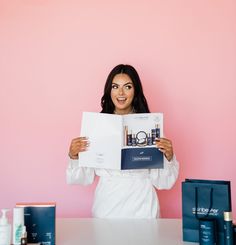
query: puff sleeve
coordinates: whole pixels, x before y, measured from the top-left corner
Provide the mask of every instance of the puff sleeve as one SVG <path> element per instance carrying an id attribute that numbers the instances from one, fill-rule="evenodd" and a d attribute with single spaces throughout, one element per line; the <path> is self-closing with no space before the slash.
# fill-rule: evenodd
<path id="1" fill-rule="evenodd" d="M 93 168 L 81 167 L 79 165 L 79 160 L 77 160 L 69 159 L 69 163 L 66 170 L 66 178 L 67 184 L 75 184 L 88 185 L 93 183 L 95 176 L 95 171 Z"/>
<path id="2" fill-rule="evenodd" d="M 179 164 L 177 160 L 176 159 L 175 154 L 170 162 L 165 158 L 164 159 L 164 168 L 162 169 L 151 169 L 150 172 L 150 176 L 152 184 L 158 189 L 170 189 L 175 183 L 177 179 L 179 171 Z"/>

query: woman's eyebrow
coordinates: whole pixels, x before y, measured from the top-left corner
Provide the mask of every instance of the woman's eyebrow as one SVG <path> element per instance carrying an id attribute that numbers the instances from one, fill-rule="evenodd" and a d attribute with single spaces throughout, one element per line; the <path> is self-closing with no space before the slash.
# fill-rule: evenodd
<path id="1" fill-rule="evenodd" d="M 132 85 L 134 84 L 132 82 L 128 82 L 124 84 L 124 86 L 127 85 L 131 84 Z"/>
<path id="2" fill-rule="evenodd" d="M 123 85 L 124 86 L 129 85 L 129 84 L 133 85 L 133 83 L 132 82 L 128 82 Z M 112 86 L 113 84 L 119 86 L 121 85 L 114 82 L 112 82 Z"/>

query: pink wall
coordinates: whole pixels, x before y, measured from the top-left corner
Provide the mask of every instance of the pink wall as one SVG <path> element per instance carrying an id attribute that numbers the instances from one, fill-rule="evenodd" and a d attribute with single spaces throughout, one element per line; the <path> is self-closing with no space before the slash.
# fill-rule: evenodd
<path id="1" fill-rule="evenodd" d="M 99 111 L 104 82 L 109 71 L 119 63 L 129 63 L 136 67 L 142 79 L 146 96 L 153 112 L 165 112 L 165 135 L 173 140 L 175 151 L 181 167 L 179 180 L 172 190 L 159 192 L 163 217 L 181 217 L 181 181 L 186 178 L 226 179 L 232 181 L 233 209 L 236 213 L 235 141 L 236 133 L 236 16 L 236 1 L 230 0 L 171 1 L 151 0 L 129 1 L 125 0 L 113 1 L 64 0 L 14 1 L 0 0 L 0 111 L 1 115 L 0 128 L 0 208 L 7 207 L 12 208 L 16 202 L 27 201 L 57 201 L 57 217 L 86 217 L 91 215 L 91 207 L 95 185 L 86 187 L 67 185 L 65 179 L 68 148 L 71 138 L 79 135 L 82 111 Z"/>

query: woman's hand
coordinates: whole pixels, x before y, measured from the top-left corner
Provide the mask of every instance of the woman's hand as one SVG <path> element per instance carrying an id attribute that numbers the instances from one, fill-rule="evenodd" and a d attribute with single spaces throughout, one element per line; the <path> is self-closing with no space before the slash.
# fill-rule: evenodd
<path id="1" fill-rule="evenodd" d="M 159 150 L 164 153 L 165 156 L 168 161 L 172 160 L 174 152 L 173 154 L 173 150 L 172 143 L 169 139 L 163 138 L 157 138 L 156 141 L 156 145 Z"/>
<path id="2" fill-rule="evenodd" d="M 72 159 L 78 159 L 78 156 L 80 152 L 86 151 L 88 146 L 89 146 L 88 138 L 84 137 L 80 137 L 73 139 L 71 142 L 71 144 L 69 150 L 69 157 Z"/>

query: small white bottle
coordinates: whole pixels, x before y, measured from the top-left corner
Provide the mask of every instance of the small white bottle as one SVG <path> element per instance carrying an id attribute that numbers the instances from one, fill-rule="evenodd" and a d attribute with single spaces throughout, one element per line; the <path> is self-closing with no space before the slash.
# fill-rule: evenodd
<path id="1" fill-rule="evenodd" d="M 22 207 L 15 207 L 13 211 L 13 244 L 16 245 L 20 245 L 21 243 L 21 239 L 23 231 L 24 223 L 24 208 Z"/>
<path id="2" fill-rule="evenodd" d="M 27 245 L 27 235 L 26 226 L 23 226 L 23 232 L 21 240 L 21 245 Z"/>
<path id="3" fill-rule="evenodd" d="M 2 209 L 2 217 L 0 219 L 0 245 L 10 245 L 11 243 L 11 226 L 8 222 L 8 220 L 6 216 L 6 213 L 10 210 L 8 209 Z"/>

